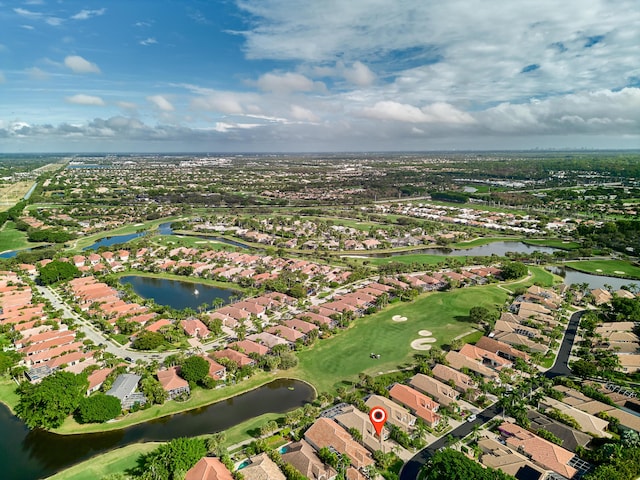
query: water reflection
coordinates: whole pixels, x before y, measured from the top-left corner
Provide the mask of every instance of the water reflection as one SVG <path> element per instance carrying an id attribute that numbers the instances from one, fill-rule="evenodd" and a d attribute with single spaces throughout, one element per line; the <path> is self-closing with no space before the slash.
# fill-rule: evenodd
<path id="1" fill-rule="evenodd" d="M 3 466 L 1 478 L 5 480 L 31 480 L 48 476 L 62 469 L 101 453 L 133 443 L 152 441 L 167 441 L 173 438 L 214 433 L 228 428 L 251 418 L 270 412 L 283 413 L 312 401 L 314 397 L 313 389 L 309 385 L 295 380 L 281 379 L 254 390 L 222 402 L 179 414 L 154 420 L 124 429 L 101 433 L 76 435 L 58 435 L 42 430 L 29 431 L 22 421 L 13 416 L 4 405 L 0 405 L 0 460 Z"/>
<path id="2" fill-rule="evenodd" d="M 169 279 L 133 275 L 121 277 L 119 281 L 123 284 L 130 284 L 133 288 L 136 294 L 144 298 L 150 298 L 160 305 L 165 305 L 180 310 L 186 308 L 196 309 L 201 305 L 205 303 L 212 305 L 217 298 L 222 299 L 224 305 L 229 304 L 231 297 L 238 293 L 234 290 L 221 288 L 208 285 L 201 283 L 195 283 Z"/>
<path id="3" fill-rule="evenodd" d="M 585 273 L 566 267 L 546 267 L 549 271 L 564 278 L 564 282 L 566 285 L 587 283 L 590 289 L 605 288 L 605 285 L 611 286 L 614 290 L 618 290 L 623 286 L 635 284 L 640 286 L 640 280 L 626 279 L 614 277 L 596 275 Z"/>

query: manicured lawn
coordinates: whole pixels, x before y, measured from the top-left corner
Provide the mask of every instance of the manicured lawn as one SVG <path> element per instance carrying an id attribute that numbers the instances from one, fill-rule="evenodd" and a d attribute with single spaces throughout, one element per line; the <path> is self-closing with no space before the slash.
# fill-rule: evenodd
<path id="1" fill-rule="evenodd" d="M 580 248 L 580 244 L 576 242 L 565 241 L 560 239 L 527 239 L 522 241 L 526 244 L 536 246 L 542 246 L 561 249 L 568 250 L 572 250 Z"/>
<path id="2" fill-rule="evenodd" d="M 120 429 L 131 425 L 145 422 L 149 420 L 211 404 L 262 386 L 275 378 L 273 374 L 260 372 L 249 379 L 234 385 L 219 389 L 205 390 L 200 388 L 193 390 L 190 399 L 180 403 L 172 401 L 168 402 L 161 406 L 155 405 L 148 409 L 130 414 L 115 422 L 106 424 L 92 424 L 80 425 L 71 416 L 66 419 L 62 426 L 53 431 L 60 434 L 85 433 Z"/>
<path id="3" fill-rule="evenodd" d="M 120 473 L 124 474 L 128 470 L 136 466 L 140 455 L 146 454 L 155 449 L 161 443 L 153 442 L 147 443 L 139 443 L 126 446 L 95 457 L 64 470 L 48 478 L 50 480 L 93 480 L 102 478 L 107 475 L 111 474 Z"/>
<path id="4" fill-rule="evenodd" d="M 210 250 L 235 250 L 236 247 L 225 243 L 214 240 L 205 240 L 201 238 L 191 236 L 173 235 L 167 236 L 163 235 L 163 236 L 154 237 L 153 241 L 157 244 L 174 248 L 180 246 L 192 248 L 203 248 L 205 247 Z"/>
<path id="5" fill-rule="evenodd" d="M 0 402 L 4 404 L 13 412 L 16 405 L 17 405 L 19 398 L 15 391 L 17 386 L 15 382 L 9 378 L 3 377 L 0 381 Z"/>
<path id="6" fill-rule="evenodd" d="M 239 443 L 256 438 L 255 435 L 263 425 L 272 420 L 276 421 L 284 416 L 280 414 L 271 413 L 258 416 L 225 430 L 226 439 L 224 445 L 228 448 Z"/>
<path id="7" fill-rule="evenodd" d="M 420 254 L 415 254 L 407 253 L 409 254 L 382 258 L 366 258 L 365 261 L 369 261 L 369 264 L 374 266 L 383 265 L 394 262 L 406 264 L 417 263 L 422 264 L 435 265 L 446 260 L 447 257 L 438 255 Z"/>
<path id="8" fill-rule="evenodd" d="M 25 232 L 20 231 L 15 228 L 15 223 L 12 221 L 7 221 L 4 226 L 0 230 L 0 252 L 30 247 L 37 245 L 33 243 L 28 242 Z"/>
<path id="9" fill-rule="evenodd" d="M 168 217 L 145 222 L 141 225 L 131 224 L 112 230 L 98 233 L 84 237 L 76 241 L 73 250 L 79 250 L 90 245 L 103 238 L 119 235 L 125 235 L 135 233 L 139 231 L 145 231 L 152 230 L 158 227 L 158 225 L 176 220 L 182 217 Z"/>
<path id="10" fill-rule="evenodd" d="M 334 338 L 319 341 L 310 349 L 299 353 L 299 366 L 291 373 L 310 382 L 320 391 L 332 391 L 343 384 L 342 381 L 357 381 L 360 372 L 372 375 L 400 368 L 412 359 L 413 354 L 420 352 L 411 348 L 411 341 L 420 338 L 418 330 L 430 330 L 437 341 L 434 345 L 446 344 L 456 337 L 471 331 L 474 326 L 466 320 L 470 307 L 478 305 L 492 306 L 503 304 L 508 296 L 507 292 L 495 286 L 472 287 L 439 293 L 425 294 L 412 303 L 395 303 L 379 313 L 356 320 L 348 330 L 340 332 Z M 394 322 L 391 318 L 395 315 L 407 317 L 406 322 Z M 371 353 L 380 354 L 380 359 L 369 358 Z"/>
<path id="11" fill-rule="evenodd" d="M 586 261 L 566 262 L 565 265 L 576 270 L 595 274 L 626 278 L 640 279 L 640 267 L 634 265 L 628 262 L 621 260 L 590 260 Z"/>
<path id="12" fill-rule="evenodd" d="M 484 237 L 482 238 L 477 238 L 473 240 L 469 241 L 465 241 L 453 243 L 447 246 L 452 248 L 456 248 L 463 249 L 486 245 L 494 242 L 503 241 L 520 241 L 522 237 Z"/>

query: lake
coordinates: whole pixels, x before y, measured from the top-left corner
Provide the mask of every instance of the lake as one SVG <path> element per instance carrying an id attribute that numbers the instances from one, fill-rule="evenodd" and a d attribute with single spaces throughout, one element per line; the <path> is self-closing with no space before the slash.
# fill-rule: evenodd
<path id="1" fill-rule="evenodd" d="M 640 280 L 617 278 L 618 277 L 603 276 L 585 273 L 566 267 L 546 267 L 549 271 L 564 278 L 564 282 L 566 285 L 586 283 L 589 284 L 589 289 L 605 288 L 605 285 L 610 285 L 614 290 L 618 290 L 624 285 L 629 285 L 633 284 L 640 285 Z"/>
<path id="2" fill-rule="evenodd" d="M 557 249 L 549 247 L 533 246 L 521 242 L 501 241 L 497 241 L 488 244 L 470 248 L 462 249 L 436 248 L 429 248 L 400 252 L 394 252 L 374 254 L 369 254 L 358 252 L 358 256 L 367 256 L 379 258 L 383 258 L 408 254 L 423 254 L 449 256 L 489 256 L 494 255 L 501 256 L 505 256 L 508 252 L 530 254 L 536 251 L 547 254 L 553 254 Z"/>
<path id="3" fill-rule="evenodd" d="M 176 437 L 193 436 L 213 433 L 227 429 L 237 424 L 265 413 L 282 413 L 300 407 L 314 399 L 314 389 L 306 383 L 294 380 L 280 379 L 247 393 L 201 408 L 151 421 L 124 429 L 101 433 L 76 435 L 58 435 L 42 430 L 30 431 L 23 422 L 12 415 L 5 405 L 0 405 L 0 461 L 3 480 L 32 480 L 49 476 L 67 467 L 101 453 L 133 443 L 153 441 L 167 441 Z"/>
<path id="4" fill-rule="evenodd" d="M 146 232 L 131 233 L 133 234 L 118 235 L 105 237 L 97 241 L 93 244 L 89 246 L 83 248 L 84 251 L 89 250 L 94 250 L 104 246 L 105 247 L 112 246 L 116 244 L 125 243 L 129 241 L 142 236 L 146 234 Z"/>
<path id="5" fill-rule="evenodd" d="M 131 275 L 129 276 L 124 276 L 119 279 L 120 283 L 132 285 L 135 293 L 144 298 L 150 298 L 160 305 L 165 305 L 180 310 L 186 308 L 191 308 L 195 310 L 204 303 L 211 305 L 216 298 L 222 299 L 225 305 L 230 303 L 230 297 L 238 293 L 236 290 L 226 289 L 199 283 L 168 279 Z"/>
<path id="6" fill-rule="evenodd" d="M 124 243 L 147 234 L 147 232 L 139 232 L 137 233 L 111 236 L 103 238 L 88 247 L 83 248 L 83 250 L 94 250 L 102 246 L 108 247 L 120 243 Z M 208 240 L 214 240 L 218 242 L 245 249 L 249 248 L 247 245 L 237 242 L 216 236 L 196 235 L 188 235 L 191 237 L 200 238 Z M 156 232 L 160 235 L 175 235 L 170 222 L 166 222 L 159 225 Z M 0 258 L 2 258 L 2 254 L 0 254 Z"/>

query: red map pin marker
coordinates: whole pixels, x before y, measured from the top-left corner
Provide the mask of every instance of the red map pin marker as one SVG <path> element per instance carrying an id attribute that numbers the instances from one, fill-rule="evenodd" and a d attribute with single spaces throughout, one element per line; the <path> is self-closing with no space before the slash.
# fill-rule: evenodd
<path id="1" fill-rule="evenodd" d="M 375 430 L 379 437 L 381 436 L 381 432 L 383 427 L 387 420 L 388 416 L 386 411 L 383 407 L 374 407 L 370 410 L 369 415 L 370 420 L 373 425 Z"/>

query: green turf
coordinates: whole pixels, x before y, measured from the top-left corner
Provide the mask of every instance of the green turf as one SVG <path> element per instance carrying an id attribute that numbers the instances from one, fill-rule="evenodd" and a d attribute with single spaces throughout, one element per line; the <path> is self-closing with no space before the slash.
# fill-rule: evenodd
<path id="1" fill-rule="evenodd" d="M 4 404 L 13 412 L 18 402 L 19 398 L 18 394 L 16 392 L 17 385 L 14 381 L 6 377 L 2 377 L 0 381 L 0 402 Z"/>
<path id="2" fill-rule="evenodd" d="M 163 235 L 161 236 L 154 237 L 153 242 L 160 245 L 172 248 L 182 246 L 190 248 L 198 248 L 202 249 L 205 248 L 209 250 L 234 250 L 238 247 L 214 240 L 205 240 L 201 238 L 191 236 L 179 235 Z"/>
<path id="3" fill-rule="evenodd" d="M 490 244 L 495 242 L 504 241 L 509 242 L 522 241 L 521 237 L 483 237 L 481 238 L 477 238 L 473 240 L 467 241 L 458 242 L 448 245 L 448 247 L 453 248 L 465 249 Z"/>
<path id="4" fill-rule="evenodd" d="M 126 446 L 95 457 L 64 470 L 48 478 L 50 480 L 95 480 L 110 474 L 123 473 L 136 466 L 139 456 L 148 453 L 156 448 L 161 443 L 153 442 L 147 443 L 139 443 Z"/>
<path id="5" fill-rule="evenodd" d="M 568 250 L 572 250 L 580 248 L 580 244 L 576 242 L 566 241 L 559 239 L 527 239 L 522 241 L 526 244 L 536 246 L 541 246 L 561 249 Z"/>
<path id="6" fill-rule="evenodd" d="M 634 265 L 628 262 L 621 260 L 589 260 L 587 261 L 566 262 L 565 265 L 573 269 L 589 273 L 625 278 L 640 279 L 640 267 Z"/>
<path id="7" fill-rule="evenodd" d="M 363 372 L 372 375 L 396 369 L 406 364 L 417 351 L 410 347 L 411 341 L 420 337 L 418 330 L 429 330 L 437 340 L 436 345 L 446 344 L 456 337 L 471 331 L 475 325 L 468 322 L 467 317 L 470 307 L 478 305 L 494 306 L 503 304 L 508 297 L 508 293 L 494 285 L 489 286 L 473 287 L 438 293 L 426 294 L 411 303 L 397 303 L 379 313 L 356 320 L 347 331 L 340 332 L 333 338 L 317 342 L 314 348 L 299 353 L 299 365 L 294 372 L 299 377 L 309 381 L 320 391 L 331 391 L 344 384 L 340 381 L 357 381 L 359 373 Z M 407 317 L 407 321 L 398 323 L 391 320 L 394 315 Z M 369 357 L 371 353 L 381 354 L 381 358 L 376 360 Z"/>
<path id="8" fill-rule="evenodd" d="M 15 223 L 12 221 L 7 221 L 4 226 L 0 230 L 0 252 L 25 248 L 34 246 L 36 244 L 28 242 L 25 232 L 20 231 L 15 228 Z"/>
<path id="9" fill-rule="evenodd" d="M 146 222 L 141 222 L 143 225 L 131 224 L 112 230 L 101 232 L 84 237 L 74 242 L 73 250 L 78 250 L 91 245 L 102 238 L 120 235 L 125 235 L 138 232 L 139 231 L 146 231 L 156 229 L 161 224 L 177 220 L 179 217 L 168 217 Z"/>
<path id="10" fill-rule="evenodd" d="M 446 260 L 446 256 L 423 254 L 414 254 L 408 253 L 404 255 L 397 255 L 392 257 L 376 258 L 366 258 L 364 260 L 369 262 L 370 265 L 378 266 L 396 262 L 406 264 L 416 263 L 421 264 L 435 265 Z"/>

